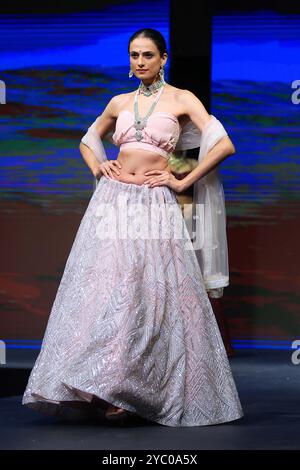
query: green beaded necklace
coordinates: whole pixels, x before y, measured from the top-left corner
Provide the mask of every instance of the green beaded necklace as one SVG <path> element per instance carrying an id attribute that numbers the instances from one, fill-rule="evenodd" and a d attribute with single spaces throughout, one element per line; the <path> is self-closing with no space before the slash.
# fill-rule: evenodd
<path id="1" fill-rule="evenodd" d="M 146 86 L 141 82 L 141 83 L 135 94 L 134 101 L 134 116 L 135 120 L 134 122 L 134 126 L 136 130 L 135 136 L 138 141 L 142 140 L 142 130 L 146 125 L 149 117 L 153 111 L 160 97 L 166 83 L 163 79 L 145 88 L 150 88 L 157 84 L 158 84 L 155 89 L 160 89 L 156 98 L 152 104 L 150 108 L 144 117 L 140 117 L 138 110 L 138 100 L 137 100 L 140 89 L 144 89 L 142 88 Z M 152 88 L 148 96 L 153 93 Z"/>

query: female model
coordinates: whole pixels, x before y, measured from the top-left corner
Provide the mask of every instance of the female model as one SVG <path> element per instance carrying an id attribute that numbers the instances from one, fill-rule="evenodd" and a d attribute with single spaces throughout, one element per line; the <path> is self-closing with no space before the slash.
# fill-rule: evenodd
<path id="1" fill-rule="evenodd" d="M 177 143 L 183 127 L 189 119 L 202 131 L 210 125 L 211 118 L 200 101 L 191 92 L 173 87 L 165 82 L 162 71 L 167 59 L 165 39 L 157 30 L 145 29 L 136 32 L 129 40 L 131 73 L 140 79 L 138 90 L 113 97 L 79 146 L 82 156 L 98 182 L 76 235 L 50 315 L 41 350 L 30 376 L 22 403 L 40 411 L 55 412 L 65 403 L 91 403 L 97 400 L 106 406 L 106 419 L 116 419 L 131 413 L 167 426 L 195 426 L 215 424 L 239 419 L 243 413 L 225 350 L 205 287 L 203 278 L 176 196 L 211 170 L 223 159 L 234 152 L 234 146 L 227 136 L 214 148 L 213 156 L 206 160 L 182 180 L 177 180 L 168 169 L 168 158 Z M 107 161 L 101 144 L 97 141 L 113 130 L 113 143 L 121 146 L 117 161 Z"/>

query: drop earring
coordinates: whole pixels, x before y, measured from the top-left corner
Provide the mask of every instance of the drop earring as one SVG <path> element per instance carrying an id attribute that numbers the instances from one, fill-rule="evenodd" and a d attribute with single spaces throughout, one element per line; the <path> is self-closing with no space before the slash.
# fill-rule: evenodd
<path id="1" fill-rule="evenodd" d="M 162 79 L 163 81 L 164 77 L 164 66 L 161 66 L 159 73 L 160 79 Z"/>
<path id="2" fill-rule="evenodd" d="M 129 75 L 128 75 L 130 79 L 133 75 L 133 73 L 130 67 Z"/>

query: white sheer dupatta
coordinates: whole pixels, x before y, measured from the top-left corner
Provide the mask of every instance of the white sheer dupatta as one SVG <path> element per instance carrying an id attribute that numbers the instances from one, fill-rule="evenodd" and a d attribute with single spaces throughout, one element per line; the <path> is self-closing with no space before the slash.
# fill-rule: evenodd
<path id="1" fill-rule="evenodd" d="M 217 167 L 199 180 L 194 183 L 193 198 L 193 207 L 192 214 L 198 218 L 192 218 L 192 241 L 196 242 L 195 252 L 203 277 L 206 290 L 211 298 L 218 298 L 223 296 L 223 288 L 229 285 L 228 249 L 227 245 L 225 200 L 223 186 L 220 180 Z M 199 164 L 203 158 L 216 143 L 228 134 L 221 123 L 215 116 L 211 115 L 211 118 L 201 133 L 191 120 L 183 127 L 178 141 L 175 150 L 185 150 L 199 148 L 198 160 Z M 97 134 L 96 127 L 99 116 L 88 129 L 81 142 L 90 148 L 100 163 L 108 159 L 101 137 Z M 114 131 L 110 131 L 104 138 L 114 144 L 112 137 Z M 95 178 L 93 188 L 95 190 L 99 181 Z M 201 248 L 197 248 L 201 230 Z"/>
<path id="2" fill-rule="evenodd" d="M 101 115 L 96 118 L 96 119 L 87 130 L 86 134 L 82 137 L 81 142 L 89 148 L 94 154 L 100 163 L 102 163 L 107 160 L 107 155 L 101 138 L 97 131 L 97 122 Z M 94 177 L 93 188 L 93 193 L 96 188 L 99 181 Z M 106 134 L 105 138 L 113 143 L 111 138 L 112 132 Z"/>
<path id="3" fill-rule="evenodd" d="M 222 183 L 219 176 L 218 167 L 217 167 L 194 183 L 193 196 L 192 224 L 193 240 L 195 244 L 195 251 L 202 273 L 206 289 L 210 297 L 215 298 L 223 297 L 223 288 L 229 285 L 229 280 L 228 251 L 226 229 L 226 219 L 225 198 Z M 204 157 L 224 136 L 228 135 L 225 129 L 221 123 L 215 116 L 211 115 L 211 119 L 202 131 L 202 133 L 190 120 L 183 128 L 175 150 L 185 150 L 199 147 L 198 162 L 199 164 Z M 200 238 L 201 240 L 201 248 L 197 249 Z"/>

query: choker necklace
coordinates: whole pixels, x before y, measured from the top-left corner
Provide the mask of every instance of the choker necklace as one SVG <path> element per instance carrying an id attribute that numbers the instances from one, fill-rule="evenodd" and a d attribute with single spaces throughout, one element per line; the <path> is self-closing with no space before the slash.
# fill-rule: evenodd
<path id="1" fill-rule="evenodd" d="M 139 94 L 144 94 L 145 96 L 149 96 L 153 94 L 157 93 L 158 90 L 166 84 L 166 83 L 163 77 L 152 84 L 147 86 L 141 81 L 139 86 L 138 88 Z"/>

